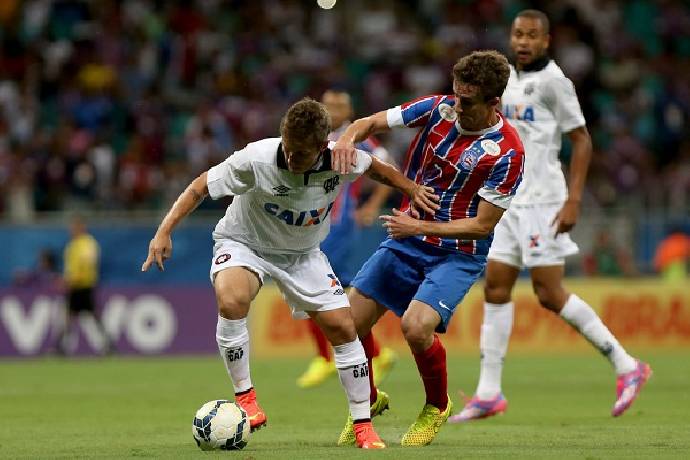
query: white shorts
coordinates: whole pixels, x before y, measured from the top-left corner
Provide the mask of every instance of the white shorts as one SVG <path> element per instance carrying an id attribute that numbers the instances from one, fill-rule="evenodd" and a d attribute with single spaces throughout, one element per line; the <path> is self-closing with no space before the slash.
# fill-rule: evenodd
<path id="1" fill-rule="evenodd" d="M 214 282 L 215 274 L 230 267 L 244 267 L 257 274 L 263 284 L 266 276 L 270 276 L 278 286 L 285 300 L 292 310 L 292 316 L 297 319 L 308 319 L 307 311 L 326 311 L 350 306 L 348 298 L 333 271 L 326 256 L 318 249 L 302 254 L 272 254 L 258 253 L 245 244 L 228 239 L 216 240 L 210 271 L 211 282 Z"/>
<path id="2" fill-rule="evenodd" d="M 494 230 L 494 238 L 488 254 L 488 259 L 497 261 L 520 268 L 525 267 L 529 268 L 558 265 L 564 265 L 565 257 L 578 253 L 579 249 L 567 233 L 554 237 L 555 229 L 551 224 L 558 211 L 562 208 L 562 204 L 513 205 L 505 212 Z"/>

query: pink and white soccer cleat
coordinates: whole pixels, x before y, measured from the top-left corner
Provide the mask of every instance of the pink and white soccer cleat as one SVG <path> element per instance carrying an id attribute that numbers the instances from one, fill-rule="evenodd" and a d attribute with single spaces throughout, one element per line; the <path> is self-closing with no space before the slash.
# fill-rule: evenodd
<path id="1" fill-rule="evenodd" d="M 612 416 L 617 417 L 623 414 L 633 403 L 647 380 L 651 377 L 652 373 L 651 367 L 647 363 L 637 360 L 637 365 L 636 370 L 617 376 L 617 399 L 612 410 Z"/>
<path id="2" fill-rule="evenodd" d="M 448 418 L 448 423 L 461 423 L 484 418 L 504 413 L 507 409 L 508 402 L 501 392 L 493 398 L 489 400 L 481 400 L 475 395 L 474 397 L 470 398 L 465 397 L 466 404 L 461 412 Z"/>

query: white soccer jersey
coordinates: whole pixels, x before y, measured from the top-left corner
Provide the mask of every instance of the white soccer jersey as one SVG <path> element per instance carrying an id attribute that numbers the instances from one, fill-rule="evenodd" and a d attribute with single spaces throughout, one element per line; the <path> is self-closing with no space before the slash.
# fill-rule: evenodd
<path id="1" fill-rule="evenodd" d="M 525 158 L 523 180 L 511 202 L 516 205 L 563 202 L 567 197 L 567 187 L 558 157 L 561 147 L 561 135 L 586 124 L 572 83 L 552 59 L 543 68 L 533 71 L 517 71 L 511 64 L 511 72 L 507 86 L 502 96 L 503 114 L 517 130 L 525 149 Z"/>
<path id="2" fill-rule="evenodd" d="M 243 243 L 256 251 L 274 254 L 290 254 L 303 253 L 316 248 L 329 232 L 331 209 L 341 187 L 342 181 L 355 179 L 370 167 L 372 160 L 368 153 L 357 150 L 357 163 L 353 172 L 344 176 L 331 170 L 330 150 L 324 153 L 314 169 L 304 174 L 296 174 L 288 171 L 281 145 L 281 138 L 270 138 L 251 143 L 208 171 L 207 182 L 210 196 L 214 199 L 231 195 L 235 196 L 224 217 L 218 222 L 213 235 L 215 240 L 230 239 Z M 336 144 L 330 141 L 329 149 Z"/>

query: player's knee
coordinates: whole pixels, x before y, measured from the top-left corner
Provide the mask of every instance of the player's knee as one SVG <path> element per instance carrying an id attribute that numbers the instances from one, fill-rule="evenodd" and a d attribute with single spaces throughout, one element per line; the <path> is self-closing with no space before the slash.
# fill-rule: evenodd
<path id="1" fill-rule="evenodd" d="M 425 326 L 425 325 L 419 322 L 405 318 L 401 322 L 401 330 L 408 344 L 413 351 L 418 349 L 422 350 L 427 347 L 428 342 L 433 341 L 433 330 L 429 331 Z"/>
<path id="2" fill-rule="evenodd" d="M 485 300 L 490 303 L 501 304 L 505 303 L 510 302 L 511 298 L 511 290 L 509 287 L 496 283 L 487 281 L 484 288 Z"/>
<path id="3" fill-rule="evenodd" d="M 322 329 L 332 346 L 344 344 L 354 341 L 357 337 L 356 330 L 353 322 L 349 322 L 345 324 L 331 324 L 322 326 Z"/>
<path id="4" fill-rule="evenodd" d="M 236 292 L 225 292 L 217 294 L 217 299 L 219 314 L 223 317 L 229 319 L 240 319 L 246 317 L 248 313 L 251 300 L 248 295 L 242 295 Z"/>
<path id="5" fill-rule="evenodd" d="M 564 295 L 563 289 L 558 286 L 554 287 L 539 283 L 533 283 L 533 289 L 541 306 L 547 309 L 557 312 L 562 308 Z"/>

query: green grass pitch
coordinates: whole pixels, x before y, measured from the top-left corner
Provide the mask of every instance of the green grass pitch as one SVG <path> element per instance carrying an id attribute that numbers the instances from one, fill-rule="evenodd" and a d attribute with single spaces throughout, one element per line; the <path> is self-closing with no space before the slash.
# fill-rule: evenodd
<path id="1" fill-rule="evenodd" d="M 384 451 L 368 452 L 334 446 L 346 416 L 346 400 L 335 377 L 315 390 L 298 390 L 293 382 L 307 363 L 301 359 L 279 359 L 253 362 L 253 377 L 261 402 L 269 417 L 268 427 L 253 434 L 242 452 L 200 452 L 191 438 L 191 422 L 195 410 L 208 400 L 231 397 L 229 381 L 219 357 L 70 359 L 49 359 L 22 361 L 0 361 L 0 458 L 185 458 L 230 457 L 239 459 L 292 458 L 435 458 L 561 458 L 601 459 L 618 458 L 690 458 L 690 359 L 687 350 L 640 354 L 652 364 L 655 373 L 636 403 L 622 418 L 614 419 L 608 415 L 614 398 L 614 377 L 606 361 L 597 355 L 510 355 L 506 364 L 504 389 L 511 404 L 506 415 L 465 425 L 445 425 L 432 445 L 424 448 L 401 448 L 398 441 L 423 405 L 422 387 L 411 358 L 404 355 L 383 387 L 391 395 L 391 410 L 374 421 L 389 448 Z M 451 392 L 456 409 L 462 404 L 455 392 L 458 387 L 472 393 L 479 368 L 476 356 L 449 356 L 449 376 Z"/>

